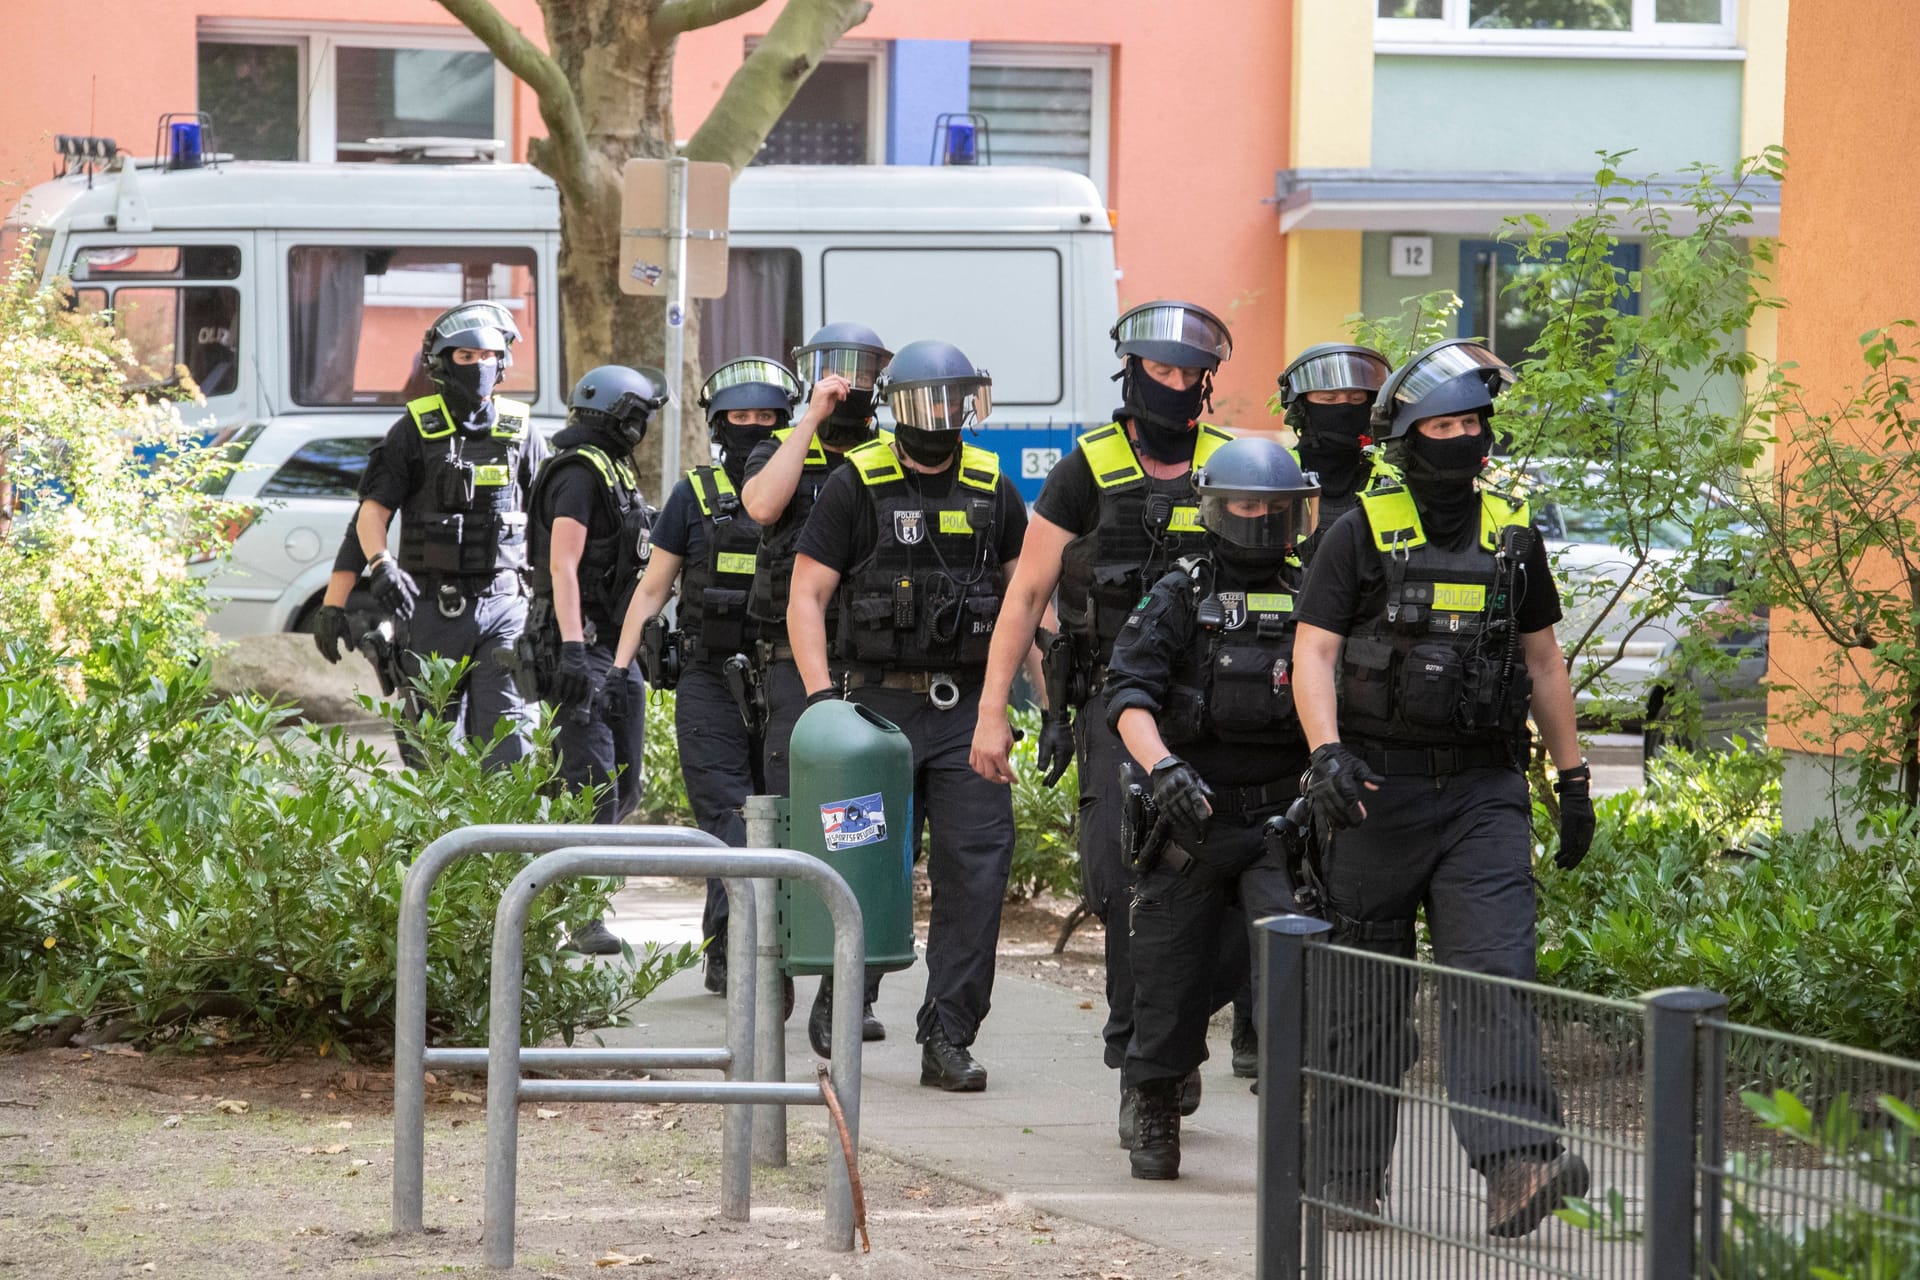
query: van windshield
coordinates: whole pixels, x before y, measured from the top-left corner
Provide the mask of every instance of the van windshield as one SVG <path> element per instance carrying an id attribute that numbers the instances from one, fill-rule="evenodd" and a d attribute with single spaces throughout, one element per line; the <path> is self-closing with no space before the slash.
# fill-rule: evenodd
<path id="1" fill-rule="evenodd" d="M 536 255 L 533 249 L 516 247 L 326 245 L 293 247 L 288 257 L 289 363 L 292 399 L 305 407 L 400 405 L 434 391 L 420 361 L 421 335 L 441 312 L 462 302 L 497 300 L 511 312 L 521 333 L 500 390 L 514 399 L 537 399 L 537 342 Z"/>

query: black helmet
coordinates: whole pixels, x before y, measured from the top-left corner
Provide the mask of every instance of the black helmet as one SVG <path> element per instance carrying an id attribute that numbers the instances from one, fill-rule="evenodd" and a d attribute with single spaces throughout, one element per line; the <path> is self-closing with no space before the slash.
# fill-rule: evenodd
<path id="1" fill-rule="evenodd" d="M 1446 339 L 1427 348 L 1390 374 L 1377 396 L 1371 417 L 1376 437 L 1387 440 L 1404 438 L 1418 420 L 1444 415 L 1490 410 L 1496 397 L 1516 381 L 1513 370 L 1477 339 Z"/>
<path id="2" fill-rule="evenodd" d="M 710 430 L 715 432 L 724 423 L 727 411 L 771 409 L 787 420 L 802 394 L 800 385 L 791 371 L 776 361 L 761 357 L 735 359 L 719 367 L 706 380 L 699 393 L 698 404 L 707 411 Z"/>
<path id="3" fill-rule="evenodd" d="M 1231 355 L 1231 338 L 1225 323 L 1207 309 L 1187 302 L 1160 300 L 1135 306 L 1121 315 L 1111 331 L 1117 355 L 1145 359 L 1182 368 L 1200 368 L 1212 372 Z"/>
<path id="4" fill-rule="evenodd" d="M 1320 491 L 1318 478 L 1302 471 L 1292 453 L 1268 437 L 1237 437 L 1217 448 L 1193 474 L 1192 484 L 1199 501 L 1199 522 L 1205 530 L 1227 544 L 1251 550 L 1288 551 L 1317 526 Z M 1234 512 L 1231 507 L 1244 501 L 1264 504 L 1261 514 Z"/>
<path id="5" fill-rule="evenodd" d="M 445 378 L 448 368 L 448 353 L 456 349 L 466 348 L 499 352 L 501 369 L 511 366 L 511 346 L 522 337 L 513 318 L 505 305 L 492 301 L 475 301 L 460 304 L 441 313 L 427 328 L 422 343 L 423 364 L 430 377 L 437 382 Z"/>
<path id="6" fill-rule="evenodd" d="M 1282 407 L 1290 407 L 1297 398 L 1314 391 L 1354 390 L 1377 392 L 1389 374 L 1390 366 L 1385 357 L 1373 349 L 1352 344 L 1320 343 L 1309 347 L 1296 356 L 1278 378 Z"/>
<path id="7" fill-rule="evenodd" d="M 889 404 L 900 431 L 955 432 L 967 425 L 979 425 L 991 412 L 991 377 L 985 369 L 978 369 L 960 349 L 944 341 L 924 340 L 910 343 L 895 354 L 875 382 L 875 393 Z"/>
<path id="8" fill-rule="evenodd" d="M 827 374 L 838 374 L 847 380 L 855 392 L 871 391 L 876 378 L 893 354 L 874 331 L 865 326 L 849 322 L 837 322 L 824 325 L 804 344 L 793 349 L 790 359 L 801 381 L 810 387 Z"/>
<path id="9" fill-rule="evenodd" d="M 631 447 L 637 447 L 644 439 L 652 414 L 671 399 L 664 371 L 649 366 L 637 369 L 615 365 L 604 365 L 590 370 L 577 382 L 569 399 L 569 418 L 574 421 L 597 420 Z"/>

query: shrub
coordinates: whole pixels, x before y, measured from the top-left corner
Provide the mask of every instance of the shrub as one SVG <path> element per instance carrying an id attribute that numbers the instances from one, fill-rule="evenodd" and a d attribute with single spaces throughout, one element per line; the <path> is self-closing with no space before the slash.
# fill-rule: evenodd
<path id="1" fill-rule="evenodd" d="M 1046 786 L 1036 760 L 1040 719 L 1038 710 L 1013 711 L 1011 721 L 1025 736 L 1013 746 L 1012 759 L 1017 776 L 1012 788 L 1016 839 L 1008 890 L 1009 899 L 1027 899 L 1042 893 L 1077 899 L 1081 890 L 1075 831 L 1079 794 L 1077 766 L 1071 766 L 1053 786 Z"/>

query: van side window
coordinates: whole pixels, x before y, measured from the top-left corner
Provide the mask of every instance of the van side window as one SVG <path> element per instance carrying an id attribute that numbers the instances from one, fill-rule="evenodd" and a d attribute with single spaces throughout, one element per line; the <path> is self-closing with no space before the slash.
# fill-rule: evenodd
<path id="1" fill-rule="evenodd" d="M 148 245 L 130 246 L 106 245 L 84 247 L 77 251 L 68 269 L 69 278 L 76 283 L 106 280 L 230 280 L 239 278 L 242 252 L 236 245 Z"/>
<path id="2" fill-rule="evenodd" d="M 733 249 L 728 254 L 728 290 L 724 296 L 703 301 L 700 322 L 700 355 L 702 367 L 710 371 L 731 360 L 749 356 L 763 356 L 787 363 L 791 350 L 805 341 L 800 252 L 790 249 Z"/>
<path id="3" fill-rule="evenodd" d="M 362 436 L 314 441 L 302 447 L 267 480 L 260 491 L 261 497 L 331 497 L 352 499 L 356 496 L 371 447 L 378 441 L 376 437 Z"/>
<path id="4" fill-rule="evenodd" d="M 181 366 L 207 398 L 234 393 L 239 381 L 240 291 L 228 286 L 127 285 L 110 288 L 90 286 L 75 289 L 76 304 L 84 312 L 112 311 L 115 327 L 131 348 L 132 362 L 123 373 L 129 387 L 147 389 L 178 385 Z"/>
<path id="5" fill-rule="evenodd" d="M 289 251 L 287 272 L 289 367 L 292 399 L 302 406 L 402 405 L 433 390 L 420 362 L 421 334 L 439 313 L 462 302 L 489 299 L 505 304 L 522 332 L 500 390 L 515 399 L 537 399 L 538 341 L 535 250 L 517 247 L 323 245 L 294 247 Z"/>

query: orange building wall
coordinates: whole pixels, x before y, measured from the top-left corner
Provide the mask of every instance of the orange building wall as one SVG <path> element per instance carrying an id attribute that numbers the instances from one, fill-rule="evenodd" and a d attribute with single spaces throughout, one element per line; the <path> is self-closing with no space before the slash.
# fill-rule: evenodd
<path id="1" fill-rule="evenodd" d="M 1905 0 L 1851 0 L 1843 19 L 1823 5 L 1795 4 L 1790 11 L 1785 122 L 1788 169 L 1783 195 L 1779 284 L 1787 306 L 1779 318 L 1779 351 L 1817 411 L 1848 401 L 1864 374 L 1858 336 L 1898 318 L 1920 318 L 1920 256 L 1913 244 L 1913 228 L 1920 223 L 1920 189 L 1910 171 L 1913 156 L 1920 155 L 1920 83 L 1912 68 L 1920 46 L 1920 8 Z M 1809 679 L 1828 649 L 1790 637 L 1777 617 L 1770 651 L 1775 683 Z M 1777 746 L 1799 746 L 1776 719 L 1770 736 Z M 1787 703 L 1776 693 L 1772 710 L 1779 716 Z"/>
<path id="2" fill-rule="evenodd" d="M 1180 296 L 1221 312 L 1233 327 L 1237 355 L 1217 380 L 1215 420 L 1260 422 L 1283 360 L 1284 249 L 1271 199 L 1276 171 L 1287 166 L 1291 0 L 1209 0 L 1203 21 L 1183 20 L 1159 0 L 876 0 L 871 17 L 849 35 L 857 40 L 941 39 L 1110 46 L 1113 50 L 1108 201 L 1119 211 L 1117 250 L 1122 307 L 1158 296 Z M 53 173 L 52 134 L 88 132 L 112 136 L 131 151 L 147 152 L 158 113 L 194 106 L 198 18 L 311 19 L 318 22 L 448 24 L 446 12 L 429 0 L 330 0 L 326 5 L 285 0 L 93 0 L 81 9 L 51 0 L 23 0 L 10 5 L 0 66 L 0 183 L 32 184 Z M 764 31 L 778 9 L 772 0 L 761 11 L 682 39 L 676 71 L 676 127 L 681 138 L 689 137 L 742 57 L 746 38 Z M 523 159 L 526 134 L 543 132 L 529 91 L 517 86 L 515 156 Z M 496 0 L 502 10 L 536 38 L 541 29 L 535 0 Z M 0 187 L 0 205 L 11 205 L 19 191 Z"/>

